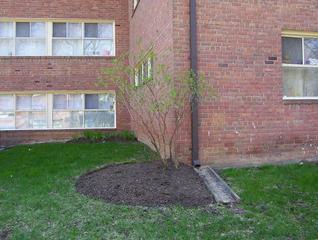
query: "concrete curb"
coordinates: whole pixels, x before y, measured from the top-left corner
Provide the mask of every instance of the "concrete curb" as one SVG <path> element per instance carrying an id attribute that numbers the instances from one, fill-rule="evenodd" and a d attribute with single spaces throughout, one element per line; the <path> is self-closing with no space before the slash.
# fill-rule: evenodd
<path id="1" fill-rule="evenodd" d="M 214 198 L 217 203 L 228 204 L 239 203 L 241 199 L 240 198 L 223 179 L 216 173 L 212 167 L 208 166 L 205 166 L 198 169 L 195 169 L 198 174 L 202 177 L 207 187 L 212 194 Z"/>

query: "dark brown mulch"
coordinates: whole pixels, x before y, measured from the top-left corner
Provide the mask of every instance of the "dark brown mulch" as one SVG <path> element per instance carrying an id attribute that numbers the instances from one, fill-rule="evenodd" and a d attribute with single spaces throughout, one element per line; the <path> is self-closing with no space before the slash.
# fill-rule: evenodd
<path id="1" fill-rule="evenodd" d="M 191 167 L 182 164 L 178 169 L 170 166 L 168 170 L 164 170 L 160 162 L 155 160 L 155 162 L 115 165 L 111 165 L 105 168 L 85 175 L 80 177 L 76 184 L 77 191 L 83 194 L 96 199 L 101 199 L 109 203 L 122 204 L 137 206 L 156 207 L 160 206 L 179 205 L 190 207 L 203 206 L 211 204 L 213 200 L 203 181 Z"/>
<path id="2" fill-rule="evenodd" d="M 10 231 L 11 230 L 6 229 L 2 231 L 0 229 L 0 240 L 5 240 L 9 239 Z"/>

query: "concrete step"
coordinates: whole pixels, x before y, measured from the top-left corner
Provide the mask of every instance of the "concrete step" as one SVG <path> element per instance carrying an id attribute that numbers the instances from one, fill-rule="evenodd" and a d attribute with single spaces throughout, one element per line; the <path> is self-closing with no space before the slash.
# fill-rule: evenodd
<path id="1" fill-rule="evenodd" d="M 207 187 L 214 197 L 215 201 L 218 203 L 229 204 L 233 203 L 237 203 L 240 201 L 240 197 L 236 194 L 224 180 L 214 171 L 212 167 L 208 166 L 203 166 L 196 170 L 201 177 L 203 178 L 205 183 Z"/>

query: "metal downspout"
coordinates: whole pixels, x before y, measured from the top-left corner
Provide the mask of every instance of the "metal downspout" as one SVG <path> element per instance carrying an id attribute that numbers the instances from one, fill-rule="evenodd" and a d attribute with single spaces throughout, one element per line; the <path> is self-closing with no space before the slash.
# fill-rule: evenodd
<path id="1" fill-rule="evenodd" d="M 198 63 L 197 40 L 197 27 L 196 4 L 196 0 L 190 0 L 190 54 L 191 70 L 195 78 L 196 83 L 198 79 L 197 77 L 198 75 Z M 191 100 L 191 107 L 192 113 L 191 120 L 192 142 L 192 165 L 195 167 L 200 167 L 201 165 L 199 158 L 199 133 L 198 129 L 199 125 L 198 106 L 198 96 L 195 94 L 193 94 Z"/>

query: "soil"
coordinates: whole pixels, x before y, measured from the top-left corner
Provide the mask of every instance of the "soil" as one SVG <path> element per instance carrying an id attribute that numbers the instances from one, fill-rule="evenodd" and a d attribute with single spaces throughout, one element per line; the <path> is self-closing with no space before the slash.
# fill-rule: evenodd
<path id="1" fill-rule="evenodd" d="M 78 192 L 90 197 L 103 200 L 109 203 L 122 204 L 135 206 L 158 207 L 162 206 L 179 205 L 190 207 L 205 206 L 214 202 L 213 197 L 207 189 L 203 181 L 191 167 L 182 164 L 177 170 L 171 165 L 167 170 L 163 169 L 161 162 L 156 161 L 144 163 L 111 165 L 97 171 L 92 172 L 80 177 L 75 185 Z"/>
<path id="2" fill-rule="evenodd" d="M 0 240 L 5 240 L 9 239 L 10 231 L 6 229 L 6 230 L 1 231 L 0 229 Z"/>

